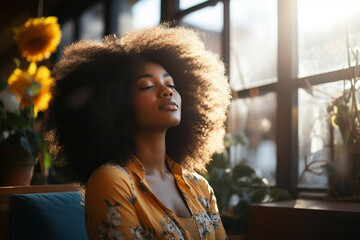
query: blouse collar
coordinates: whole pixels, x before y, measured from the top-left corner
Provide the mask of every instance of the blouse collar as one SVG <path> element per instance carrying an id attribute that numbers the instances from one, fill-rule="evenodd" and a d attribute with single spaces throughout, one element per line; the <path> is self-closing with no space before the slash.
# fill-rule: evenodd
<path id="1" fill-rule="evenodd" d="M 139 159 L 134 155 L 133 154 L 132 159 L 127 165 L 127 169 L 128 168 L 137 175 L 140 179 L 144 179 L 145 175 L 145 169 L 143 165 Z M 171 159 L 167 154 L 165 160 L 170 170 L 174 175 L 175 177 L 180 176 L 182 177 L 183 173 L 182 167 Z"/>

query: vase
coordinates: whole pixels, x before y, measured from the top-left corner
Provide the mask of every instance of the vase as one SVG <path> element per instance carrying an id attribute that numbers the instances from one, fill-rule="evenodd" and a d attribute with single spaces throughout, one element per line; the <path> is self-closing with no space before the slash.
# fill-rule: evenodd
<path id="1" fill-rule="evenodd" d="M 32 175 L 33 175 L 34 163 L 30 157 L 27 151 L 22 148 L 18 147 L 0 147 L 0 186 L 29 186 L 31 181 Z"/>

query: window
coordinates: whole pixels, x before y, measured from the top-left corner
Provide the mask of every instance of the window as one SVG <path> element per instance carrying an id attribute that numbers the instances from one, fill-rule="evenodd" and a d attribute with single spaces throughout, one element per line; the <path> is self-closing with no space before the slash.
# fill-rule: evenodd
<path id="1" fill-rule="evenodd" d="M 183 10 L 187 9 L 194 6 L 198 5 L 198 4 L 206 2 L 206 0 L 180 0 L 179 5 L 180 9 Z"/>
<path id="2" fill-rule="evenodd" d="M 99 3 L 93 6 L 82 14 L 80 17 L 79 24 L 79 39 L 90 40 L 100 40 L 103 38 L 105 26 L 104 19 L 104 4 L 103 2 L 99 2 Z"/>
<path id="3" fill-rule="evenodd" d="M 239 0 L 220 1 L 216 4 L 206 1 L 199 1 L 198 5 L 190 4 L 186 1 L 180 1 L 180 8 L 187 12 L 186 5 L 191 9 L 201 6 L 198 10 L 190 12 L 179 20 L 181 25 L 194 28 L 205 33 L 203 40 L 207 49 L 219 54 L 229 68 L 231 88 L 235 91 L 241 90 L 276 82 L 277 38 L 277 0 L 264 0 L 259 2 Z M 253 89 L 252 96 L 240 96 L 234 99 L 229 112 L 228 131 L 235 135 L 242 135 L 245 145 L 238 144 L 230 148 L 230 165 L 233 166 L 238 163 L 245 162 L 257 169 L 258 173 L 268 179 L 271 184 L 275 185 L 276 179 L 276 146 L 275 142 L 276 110 L 276 91 L 259 92 L 259 89 Z M 230 29 L 230 38 L 227 37 L 226 28 Z M 230 56 L 228 63 L 225 56 Z M 259 9 L 259 5 L 265 6 Z"/>
<path id="4" fill-rule="evenodd" d="M 83 5 L 81 9 L 76 10 L 83 13 L 68 20 L 64 23 L 61 24 L 62 30 L 62 38 L 57 53 L 57 59 L 60 59 L 63 48 L 74 41 L 82 39 L 85 40 L 101 40 L 106 35 L 115 33 L 120 36 L 130 30 L 154 26 L 160 23 L 160 10 L 161 0 L 140 0 L 136 1 L 126 0 L 111 0 L 107 1 L 99 1 L 94 4 Z"/>
<path id="5" fill-rule="evenodd" d="M 206 49 L 210 50 L 215 53 L 217 53 L 221 58 L 222 54 L 222 40 L 223 18 L 223 5 L 221 1 L 214 6 L 210 6 L 203 8 L 199 10 L 186 15 L 181 19 L 179 19 L 179 25 L 195 29 L 201 33 L 200 36 L 204 43 Z"/>
<path id="6" fill-rule="evenodd" d="M 352 0 L 341 1 L 339 0 L 328 1 L 320 0 L 316 1 L 302 0 L 297 2 L 298 12 L 298 25 L 299 61 L 298 65 L 300 81 L 307 79 L 321 91 L 312 90 L 308 88 L 298 88 L 299 123 L 298 131 L 299 137 L 299 160 L 298 173 L 301 178 L 298 184 L 301 187 L 314 187 L 323 188 L 327 186 L 327 180 L 326 175 L 320 175 L 325 169 L 321 167 L 322 160 L 330 160 L 330 135 L 331 119 L 329 119 L 327 111 L 328 103 L 332 100 L 331 96 L 338 97 L 343 89 L 345 83 L 341 80 L 347 76 L 340 70 L 348 67 L 346 50 L 347 46 L 347 41 L 346 37 L 348 33 L 350 46 L 354 48 L 359 47 L 360 39 L 360 21 L 359 17 L 360 11 L 360 2 Z M 336 128 L 334 132 L 335 137 L 341 133 Z M 314 173 L 304 172 L 306 166 Z M 318 85 L 316 80 L 320 75 L 322 79 Z"/>
<path id="7" fill-rule="evenodd" d="M 322 190 L 327 186 L 327 177 L 308 173 L 303 174 L 306 163 L 318 159 L 328 159 L 329 129 L 329 120 L 327 116 L 327 104 L 331 98 L 326 94 L 309 88 L 306 82 L 335 96 L 343 89 L 343 81 L 345 77 L 341 69 L 347 68 L 346 41 L 346 29 L 348 32 L 350 44 L 358 48 L 360 44 L 360 2 L 355 0 L 320 0 L 316 1 L 306 0 L 230 0 L 210 1 L 195 1 L 179 0 L 180 22 L 184 25 L 205 31 L 210 31 L 201 24 L 208 22 L 207 26 L 215 27 L 220 36 L 214 38 L 222 44 L 214 49 L 221 49 L 221 56 L 227 65 L 232 89 L 238 94 L 230 107 L 228 130 L 234 133 L 241 133 L 245 136 L 246 144 L 237 146 L 232 152 L 232 164 L 244 160 L 261 171 L 273 184 L 286 189 L 295 196 L 298 192 L 308 188 Z M 320 170 L 314 163 L 311 167 L 317 174 Z M 210 40 L 204 38 L 205 44 Z M 217 28 L 222 24 L 222 30 Z M 223 11 L 222 15 L 217 11 Z M 217 20 L 217 24 L 211 23 Z"/>
<path id="8" fill-rule="evenodd" d="M 230 158 L 231 166 L 241 162 L 251 166 L 257 170 L 257 174 L 266 178 L 270 184 L 275 185 L 276 179 L 276 147 L 275 140 L 276 108 L 276 95 L 274 92 L 270 92 L 262 96 L 233 99 L 229 113 L 228 128 L 228 132 L 235 134 L 240 134 L 244 140 L 245 144 L 244 145 L 238 144 L 231 149 L 230 154 Z"/>
<path id="9" fill-rule="evenodd" d="M 231 88 L 236 91 L 269 84 L 277 81 L 277 0 L 260 0 L 256 1 L 240 0 L 234 0 L 230 2 L 230 80 Z M 237 116 L 237 119 L 229 118 L 229 125 L 234 126 L 227 129 L 234 134 L 242 134 L 245 139 L 245 145 L 239 145 L 236 150 L 232 160 L 234 163 L 244 162 L 255 168 L 258 172 L 258 175 L 265 177 L 274 186 L 276 182 L 276 143 L 275 139 L 276 119 L 276 92 L 272 91 L 264 92 L 260 97 L 258 88 L 254 88 L 249 96 L 240 97 L 234 100 L 229 114 Z"/>
<path id="10" fill-rule="evenodd" d="M 75 31 L 75 22 L 72 20 L 70 20 L 65 23 L 61 25 L 61 29 L 62 33 L 61 41 L 56 52 L 56 59 L 59 60 L 63 51 L 64 47 L 70 44 L 74 41 L 75 37 L 74 35 Z"/>
<path id="11" fill-rule="evenodd" d="M 346 44 L 346 35 L 348 30 L 350 40 L 353 45 L 359 44 L 360 36 L 359 25 L 360 27 L 360 2 L 355 0 L 349 0 L 343 1 L 337 0 L 333 1 L 319 0 L 315 1 L 307 0 L 302 0 L 298 2 L 298 28 L 299 50 L 299 76 L 307 76 L 340 69 L 347 67 Z"/>
<path id="12" fill-rule="evenodd" d="M 151 0 L 129 1 L 120 1 L 121 4 L 119 8 L 118 19 L 118 31 L 119 35 L 123 34 L 130 30 L 135 29 L 154 26 L 160 24 L 160 0 Z"/>
<path id="13" fill-rule="evenodd" d="M 321 167 L 323 163 L 322 161 L 330 158 L 330 121 L 327 110 L 329 102 L 332 100 L 330 96 L 323 93 L 301 88 L 298 90 L 299 108 L 299 127 L 298 131 L 299 135 L 299 186 L 304 187 L 315 187 L 322 188 L 327 186 L 327 180 L 324 174 L 325 169 Z M 318 85 L 317 88 L 318 88 L 333 96 L 337 96 L 339 91 L 343 88 L 343 81 L 335 81 L 337 82 L 326 83 Z M 306 165 L 312 173 L 308 171 L 304 172 Z"/>
<path id="14" fill-rule="evenodd" d="M 230 73 L 232 90 L 240 90 L 277 81 L 277 0 L 259 0 L 255 1 L 241 0 L 232 0 L 230 3 Z"/>

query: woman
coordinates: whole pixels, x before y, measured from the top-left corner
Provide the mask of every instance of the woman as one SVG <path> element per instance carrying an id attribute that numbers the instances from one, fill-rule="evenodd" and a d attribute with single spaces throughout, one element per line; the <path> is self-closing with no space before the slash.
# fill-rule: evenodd
<path id="1" fill-rule="evenodd" d="M 197 34 L 190 29 L 160 26 L 128 33 L 119 40 L 115 37 L 106 37 L 103 42 L 81 41 L 66 48 L 63 56 L 54 69 L 55 83 L 53 89 L 53 98 L 50 104 L 49 113 L 53 136 L 54 156 L 74 180 L 85 186 L 85 209 L 86 227 L 90 239 L 226 239 L 226 234 L 220 220 L 213 191 L 204 178 L 194 171 L 203 172 L 213 153 L 222 147 L 226 111 L 229 104 L 230 93 L 223 63 L 213 54 L 205 50 Z"/>

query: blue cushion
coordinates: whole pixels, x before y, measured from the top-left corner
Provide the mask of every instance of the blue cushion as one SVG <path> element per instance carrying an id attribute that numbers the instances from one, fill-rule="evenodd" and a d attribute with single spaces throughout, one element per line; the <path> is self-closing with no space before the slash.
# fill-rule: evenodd
<path id="1" fill-rule="evenodd" d="M 55 193 L 18 194 L 12 195 L 10 201 L 10 213 L 11 239 L 35 239 L 39 240 L 44 239 L 52 240 L 77 239 L 81 239 L 88 240 L 84 220 L 84 208 L 83 201 L 78 192 L 57 192 Z"/>

